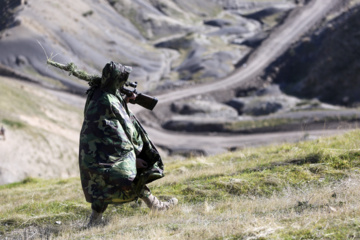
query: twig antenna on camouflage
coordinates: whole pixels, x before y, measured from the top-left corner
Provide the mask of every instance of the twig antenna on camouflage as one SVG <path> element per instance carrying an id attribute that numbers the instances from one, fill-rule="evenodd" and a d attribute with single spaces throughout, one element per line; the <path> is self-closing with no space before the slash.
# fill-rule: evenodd
<path id="1" fill-rule="evenodd" d="M 78 78 L 86 81 L 89 83 L 95 80 L 100 79 L 101 79 L 101 77 L 97 75 L 91 75 L 82 70 L 78 70 L 76 65 L 74 63 L 64 64 L 59 63 L 48 59 L 47 62 L 47 64 L 51 65 L 58 68 L 69 72 L 69 76 L 73 75 L 74 76 Z"/>
<path id="2" fill-rule="evenodd" d="M 82 70 L 78 70 L 76 65 L 74 63 L 70 63 L 66 65 L 47 59 L 47 64 L 51 65 L 58 68 L 69 72 L 69 75 L 72 75 L 80 79 L 87 81 L 90 86 L 94 86 L 95 85 L 101 81 L 101 77 L 97 75 L 91 75 Z M 129 97 L 133 95 L 134 94 L 136 94 L 136 98 L 129 101 L 130 103 L 137 104 L 147 109 L 152 110 L 156 105 L 158 101 L 158 99 L 154 97 L 147 95 L 148 94 L 138 93 L 135 89 L 137 85 L 135 85 L 127 84 L 134 88 L 133 90 L 130 90 L 124 87 L 123 86 L 120 90 L 121 93 L 126 95 Z"/>

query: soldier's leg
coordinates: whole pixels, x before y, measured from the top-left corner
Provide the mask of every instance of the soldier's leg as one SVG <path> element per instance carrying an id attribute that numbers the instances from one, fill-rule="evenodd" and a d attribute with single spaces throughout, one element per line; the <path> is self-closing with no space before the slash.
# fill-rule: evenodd
<path id="1" fill-rule="evenodd" d="M 106 209 L 108 206 L 108 204 L 104 203 L 105 202 L 99 200 L 95 200 L 92 204 L 91 206 L 92 210 L 92 215 L 91 213 L 90 219 L 88 225 L 88 226 L 92 226 L 97 225 L 101 223 L 103 218 L 102 217 L 103 213 Z"/>
<path id="2" fill-rule="evenodd" d="M 162 211 L 167 210 L 171 208 L 176 205 L 177 205 L 178 201 L 178 199 L 176 198 L 172 198 L 169 200 L 165 202 L 160 201 L 158 198 L 151 194 L 150 190 L 145 185 L 145 187 L 142 193 L 142 197 L 141 198 L 150 209 L 156 211 Z"/>

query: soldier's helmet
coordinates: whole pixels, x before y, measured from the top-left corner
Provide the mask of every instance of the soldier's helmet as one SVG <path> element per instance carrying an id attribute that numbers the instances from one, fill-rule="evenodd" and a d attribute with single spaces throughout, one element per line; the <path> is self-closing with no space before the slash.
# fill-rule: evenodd
<path id="1" fill-rule="evenodd" d="M 117 87 L 123 86 L 128 79 L 129 76 L 132 70 L 132 68 L 128 66 L 122 65 L 122 64 L 111 61 L 111 62 L 106 64 L 104 68 L 103 67 L 101 85 L 104 86 L 113 85 L 117 85 Z"/>

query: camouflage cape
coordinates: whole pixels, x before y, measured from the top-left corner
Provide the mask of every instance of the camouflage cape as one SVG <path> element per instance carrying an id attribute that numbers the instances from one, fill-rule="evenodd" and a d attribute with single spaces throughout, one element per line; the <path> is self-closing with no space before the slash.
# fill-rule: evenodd
<path id="1" fill-rule="evenodd" d="M 146 196 L 150 193 L 145 184 L 163 177 L 163 163 L 159 154 L 148 135 L 134 115 L 130 111 L 118 90 L 114 91 L 108 91 L 101 88 L 93 88 L 89 93 L 85 107 L 84 114 L 84 120 L 80 135 L 79 162 L 81 182 L 85 197 L 88 202 L 93 202 L 99 200 L 105 203 L 122 203 L 134 200 L 138 197 Z M 136 157 L 146 160 L 148 167 L 145 169 L 136 169 Z"/>

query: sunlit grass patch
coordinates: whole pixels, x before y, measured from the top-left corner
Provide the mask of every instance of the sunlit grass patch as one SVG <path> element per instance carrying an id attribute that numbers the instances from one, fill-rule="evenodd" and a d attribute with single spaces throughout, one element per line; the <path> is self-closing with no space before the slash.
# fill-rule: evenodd
<path id="1" fill-rule="evenodd" d="M 349 174 L 345 171 L 359 166 L 359 151 L 355 150 L 346 151 L 345 149 L 341 151 L 335 151 L 330 147 L 334 144 L 323 139 L 309 142 L 294 144 L 286 144 L 281 146 L 241 151 L 242 153 L 227 154 L 215 157 L 207 158 L 206 164 L 198 158 L 187 159 L 187 160 L 169 164 L 170 172 L 169 181 L 174 180 L 168 185 L 158 186 L 160 189 L 173 194 L 179 194 L 190 201 L 203 201 L 206 199 L 223 199 L 227 194 L 253 196 L 270 196 L 280 192 L 285 188 L 289 187 L 298 188 L 311 184 L 315 186 L 323 185 L 346 178 Z M 349 141 L 347 137 L 357 133 L 355 132 L 343 137 L 340 141 L 346 141 L 338 144 L 354 143 Z M 337 142 L 337 137 L 333 139 Z M 182 177 L 186 175 L 186 179 Z"/>

